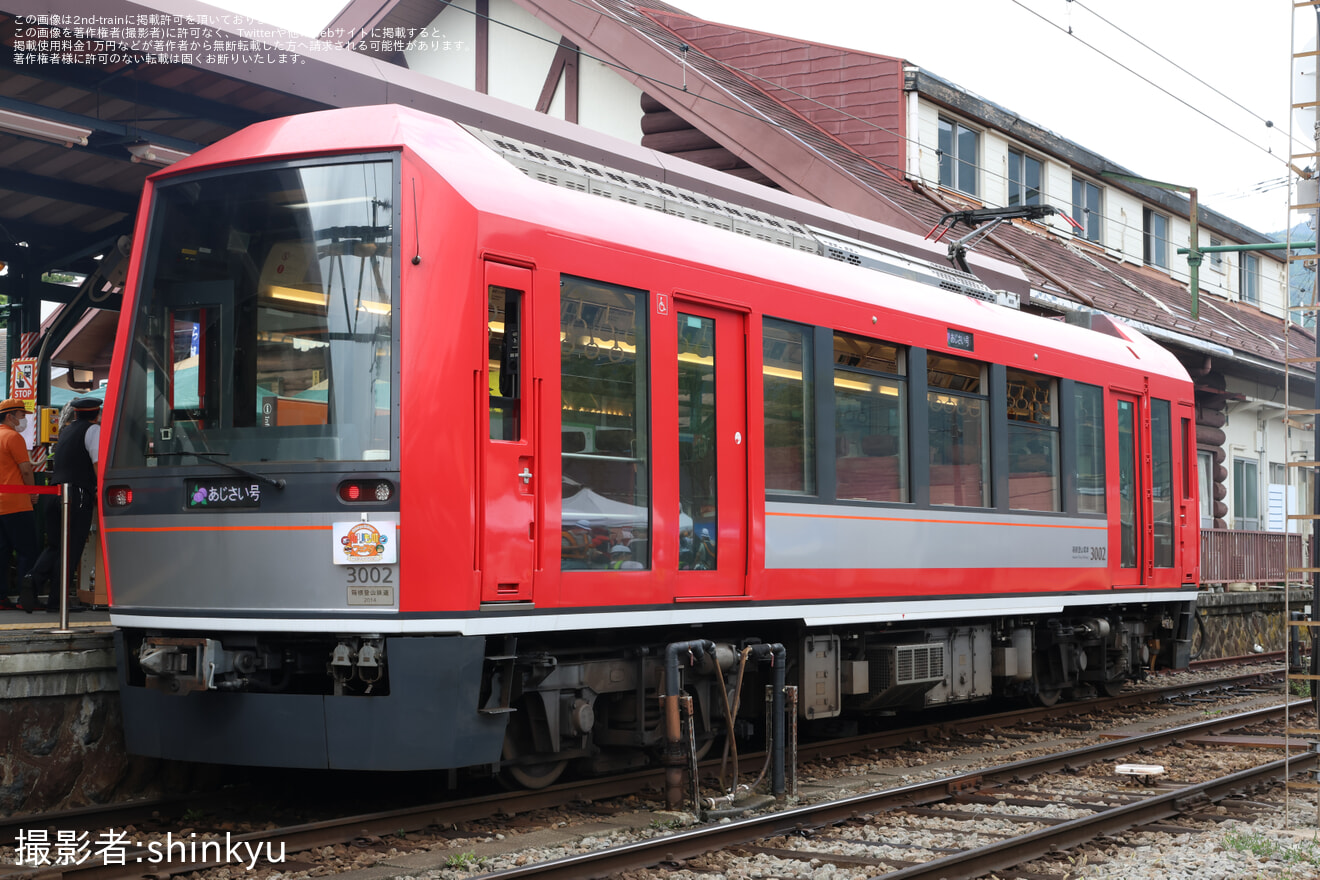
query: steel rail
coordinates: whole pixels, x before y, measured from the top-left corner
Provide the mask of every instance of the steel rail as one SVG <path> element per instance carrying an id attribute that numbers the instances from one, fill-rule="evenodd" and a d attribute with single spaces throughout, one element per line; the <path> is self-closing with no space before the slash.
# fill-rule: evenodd
<path id="1" fill-rule="evenodd" d="M 967 880 L 1029 862 L 1054 852 L 1066 851 L 1104 835 L 1117 833 L 1174 817 L 1182 813 L 1189 802 L 1217 801 L 1275 779 L 1316 768 L 1316 753 L 1309 752 L 1302 756 L 1282 759 L 1202 783 L 1186 786 L 1130 804 L 1116 807 L 1001 841 L 881 875 L 886 880 Z"/>
<path id="2" fill-rule="evenodd" d="M 662 861 L 679 861 L 768 838 L 830 826 L 893 809 L 939 802 L 958 792 L 1101 761 L 1188 738 L 1239 728 L 1274 719 L 1285 713 L 1284 703 L 1274 706 L 1080 748 L 1066 752 L 1022 760 L 984 771 L 970 772 L 884 791 L 858 795 L 825 804 L 813 805 L 707 827 L 591 853 L 499 871 L 481 876 L 503 880 L 532 877 L 559 880 L 582 880 L 617 876 L 623 872 L 650 868 Z M 1311 758 L 1296 758 L 1292 766 L 1301 767 Z M 1291 706 L 1308 706 L 1308 701 L 1294 701 Z"/>
<path id="3" fill-rule="evenodd" d="M 492 815 L 510 815 L 574 803 L 636 794 L 647 789 L 659 790 L 663 780 L 663 770 L 645 770 L 600 780 L 570 782 L 537 791 L 522 791 L 397 809 L 231 836 L 230 841 L 240 844 L 283 843 L 287 854 L 341 843 L 354 837 L 387 836 L 401 831 L 411 832 Z M 835 756 L 945 736 L 958 731 L 997 726 L 1015 720 L 1058 717 L 1060 711 L 1078 713 L 1109 707 L 1175 699 L 1179 696 L 1218 691 L 1265 678 L 1269 673 L 1249 673 L 1222 679 L 1140 691 L 1045 709 L 1020 710 L 967 719 L 957 719 L 799 748 L 799 758 Z M 154 863 L 149 849 L 139 847 L 123 850 L 124 864 L 95 862 L 79 864 L 33 866 L 0 866 L 0 880 L 55 880 L 120 880 L 140 878 L 146 870 L 158 879 L 234 863 L 228 859 Z M 35 814 L 7 820 L 11 829 L 53 828 L 67 830 L 59 821 L 67 819 L 78 828 L 89 828 L 97 813 L 90 808 L 66 814 Z M 745 763 L 764 759 L 764 752 L 744 754 Z M 703 763 L 708 770 L 718 767 L 718 758 Z"/>

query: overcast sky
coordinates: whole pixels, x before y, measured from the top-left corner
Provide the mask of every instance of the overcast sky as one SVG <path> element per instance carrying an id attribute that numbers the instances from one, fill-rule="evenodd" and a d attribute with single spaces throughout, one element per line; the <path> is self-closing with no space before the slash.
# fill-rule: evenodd
<path id="1" fill-rule="evenodd" d="M 1289 154 L 1314 151 L 1309 123 L 1305 132 L 1292 120 L 1293 147 L 1289 148 L 1294 10 L 1289 0 L 942 0 L 937 4 L 888 0 L 837 0 L 805 5 L 798 0 L 669 0 L 674 5 L 700 18 L 904 59 L 1146 177 L 1198 189 L 1203 203 L 1263 233 L 1278 231 L 1288 224 Z M 340 7 L 333 0 L 220 0 L 216 4 L 282 26 L 314 32 Z M 1315 11 L 1297 13 L 1298 44 L 1315 37 Z"/>

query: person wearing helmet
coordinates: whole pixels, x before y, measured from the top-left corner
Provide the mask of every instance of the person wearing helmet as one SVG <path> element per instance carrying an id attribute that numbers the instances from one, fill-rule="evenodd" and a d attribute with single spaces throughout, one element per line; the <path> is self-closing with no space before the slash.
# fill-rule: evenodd
<path id="1" fill-rule="evenodd" d="M 635 570 L 644 568 L 642 564 L 632 559 L 632 552 L 629 546 L 622 544 L 616 544 L 611 549 L 611 559 L 610 568 L 617 570 Z"/>
<path id="2" fill-rule="evenodd" d="M 6 584 L 10 553 L 17 555 L 17 572 L 21 584 L 35 562 L 38 550 L 36 535 L 36 519 L 33 510 L 33 496 L 24 493 L 0 492 L 0 564 Z M 24 401 L 10 398 L 0 402 L 0 484 L 35 486 L 34 470 L 22 432 L 26 427 L 26 406 Z M 36 611 L 36 598 L 20 590 L 19 607 L 28 612 Z"/>
<path id="3" fill-rule="evenodd" d="M 97 463 L 99 451 L 101 400 L 94 397 L 80 397 L 71 402 L 73 417 L 61 430 L 54 451 L 53 484 L 69 484 L 69 528 L 65 550 L 71 577 L 79 562 L 96 510 L 97 488 Z M 48 509 L 47 530 L 49 545 L 43 550 L 23 583 L 24 596 L 30 590 L 34 596 L 44 585 L 49 585 L 46 607 L 48 611 L 58 612 L 60 607 L 60 588 L 58 567 L 60 515 L 59 505 L 50 505 Z M 68 608 L 72 611 L 83 610 L 84 606 L 76 599 L 76 587 Z"/>

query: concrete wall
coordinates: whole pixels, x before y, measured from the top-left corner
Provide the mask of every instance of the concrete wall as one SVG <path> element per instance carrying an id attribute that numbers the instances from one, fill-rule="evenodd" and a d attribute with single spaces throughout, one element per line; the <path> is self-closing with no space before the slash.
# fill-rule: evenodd
<path id="1" fill-rule="evenodd" d="M 1256 653 L 1257 646 L 1268 652 L 1286 650 L 1288 636 L 1284 613 L 1284 592 L 1280 590 L 1264 590 L 1255 592 L 1202 592 L 1198 598 L 1198 611 L 1204 625 L 1204 635 L 1193 638 L 1193 649 L 1200 648 L 1199 659 L 1211 659 L 1244 656 Z M 1301 611 L 1308 606 L 1311 596 L 1309 590 L 1294 589 L 1290 596 L 1290 610 Z"/>
<path id="2" fill-rule="evenodd" d="M 0 643 L 0 814 L 9 815 L 76 807 L 214 786 L 202 778 L 213 768 L 129 757 L 124 750 L 112 639 L 107 632 L 63 636 L 46 635 Z"/>

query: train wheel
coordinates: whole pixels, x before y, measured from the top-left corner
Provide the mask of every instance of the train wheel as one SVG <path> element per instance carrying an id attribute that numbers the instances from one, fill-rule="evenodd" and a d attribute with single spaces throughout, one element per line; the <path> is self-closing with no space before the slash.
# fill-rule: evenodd
<path id="1" fill-rule="evenodd" d="M 557 760 L 544 762 L 506 765 L 501 770 L 502 779 L 508 787 L 538 790 L 548 787 L 558 780 L 568 765 L 568 760 Z"/>
<path id="2" fill-rule="evenodd" d="M 512 789 L 522 788 L 536 790 L 546 788 L 558 780 L 568 765 L 568 760 L 556 758 L 552 755 L 538 752 L 532 728 L 531 711 L 535 701 L 520 701 L 519 710 L 511 715 L 502 749 L 502 757 L 505 762 L 500 771 L 500 778 L 504 785 Z"/>
<path id="3" fill-rule="evenodd" d="M 1102 689 L 1105 695 L 1111 697 L 1118 696 L 1123 690 L 1127 682 L 1125 678 L 1119 678 L 1107 681 L 1102 685 Z"/>
<path id="4" fill-rule="evenodd" d="M 1035 695 L 1035 699 L 1038 704 L 1044 707 L 1051 707 L 1057 704 L 1060 700 L 1062 694 L 1062 690 L 1058 688 L 1052 689 L 1039 689 Z"/>

